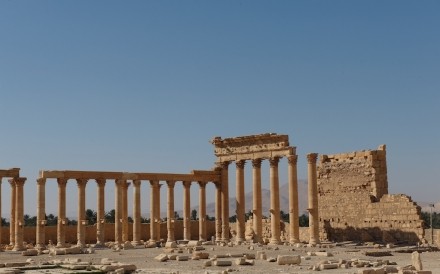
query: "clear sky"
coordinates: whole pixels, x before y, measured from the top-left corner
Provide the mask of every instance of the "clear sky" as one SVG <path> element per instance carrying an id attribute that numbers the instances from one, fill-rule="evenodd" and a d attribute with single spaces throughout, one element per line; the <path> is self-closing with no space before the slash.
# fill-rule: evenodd
<path id="1" fill-rule="evenodd" d="M 420 201 L 438 201 L 440 192 L 439 166 L 440 144 L 440 1 L 5 1 L 0 1 L 0 169 L 19 167 L 27 179 L 25 212 L 36 215 L 36 180 L 39 170 L 65 169 L 185 173 L 193 169 L 211 169 L 215 160 L 210 139 L 215 136 L 229 137 L 270 132 L 289 135 L 291 145 L 296 146 L 299 157 L 299 179 L 306 179 L 306 154 L 312 152 L 328 154 L 376 148 L 381 144 L 387 144 L 390 193 L 405 193 Z M 47 182 L 47 211 L 56 213 L 56 181 Z M 9 213 L 9 186 L 4 178 L 2 189 L 2 215 Z M 76 211 L 76 187 L 73 181 L 68 182 L 70 210 Z M 95 184 L 88 186 L 87 208 L 96 208 Z M 112 183 L 108 183 L 107 209 L 112 209 Z M 286 183 L 287 168 L 284 162 L 280 167 L 281 184 Z M 143 199 L 142 214 L 148 211 L 149 199 Z M 193 187 L 192 205 L 197 205 L 197 188 Z M 246 172 L 247 188 L 251 181 L 249 163 Z M 143 185 L 144 196 L 148 197 L 148 186 Z M 236 195 L 231 186 L 230 196 Z"/>

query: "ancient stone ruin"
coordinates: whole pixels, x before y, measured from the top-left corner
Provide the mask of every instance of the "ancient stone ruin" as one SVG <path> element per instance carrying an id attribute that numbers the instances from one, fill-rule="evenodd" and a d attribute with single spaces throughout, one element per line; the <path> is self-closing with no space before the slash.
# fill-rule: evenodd
<path id="1" fill-rule="evenodd" d="M 147 243 L 154 245 L 162 241 L 161 224 L 166 223 L 165 242 L 176 242 L 176 234 L 183 235 L 182 239 L 187 241 L 195 239 L 206 242 L 213 235 L 217 242 L 231 242 L 229 218 L 229 195 L 228 168 L 231 162 L 235 162 L 236 179 L 234 183 L 237 209 L 237 222 L 233 240 L 239 243 L 247 240 L 263 243 L 264 234 L 261 204 L 261 162 L 266 159 L 270 164 L 270 236 L 269 243 L 276 245 L 284 242 L 299 243 L 297 162 L 296 147 L 290 146 L 288 135 L 265 134 L 228 138 L 215 137 L 212 141 L 217 159 L 213 170 L 194 170 L 187 174 L 158 173 L 55 170 L 41 170 L 37 182 L 37 223 L 34 241 L 37 248 L 44 249 L 48 243 L 46 219 L 46 187 L 57 187 L 58 219 L 54 244 L 59 247 L 66 246 L 66 183 L 75 182 L 78 188 L 78 212 L 75 244 L 82 248 L 86 243 L 86 229 L 88 225 L 85 217 L 86 185 L 94 182 L 99 186 L 96 199 L 97 217 L 95 245 L 103 246 L 106 223 L 104 218 L 105 188 L 106 183 L 115 183 L 115 209 L 116 221 L 111 239 L 117 246 L 129 241 L 135 246 Z M 423 223 L 420 214 L 420 209 L 407 195 L 388 195 L 386 152 L 384 144 L 374 151 L 360 151 L 346 154 L 322 155 L 317 166 L 318 153 L 307 154 L 308 169 L 309 233 L 309 245 L 319 244 L 321 240 L 342 241 L 348 240 L 416 243 L 424 240 Z M 17 251 L 27 249 L 23 244 L 24 214 L 23 210 L 25 178 L 20 177 L 19 169 L 0 170 L 0 184 L 2 178 L 8 178 L 11 186 L 11 224 L 9 230 L 9 246 Z M 281 225 L 278 164 L 285 157 L 288 163 L 289 209 L 290 221 L 288 225 Z M 253 218 L 252 227 L 245 228 L 244 170 L 246 162 L 252 163 Z M 176 233 L 176 221 L 174 215 L 174 187 L 176 183 L 183 183 L 183 233 Z M 215 184 L 215 223 L 213 231 L 209 232 L 206 217 L 206 186 L 209 182 Z M 196 184 L 199 189 L 199 215 L 197 235 L 191 234 L 190 207 L 190 188 Z M 148 199 L 151 205 L 150 214 L 152 220 L 147 230 L 141 229 L 141 199 Z M 167 186 L 167 215 L 165 223 L 160 215 L 160 186 Z M 128 223 L 128 193 L 130 186 L 133 190 L 133 224 Z M 151 190 L 150 197 L 143 196 L 140 190 L 140 184 L 148 184 Z"/>
<path id="2" fill-rule="evenodd" d="M 381 241 L 387 243 L 403 242 L 414 243 L 422 242 L 424 238 L 423 222 L 420 213 L 421 209 L 409 196 L 401 194 L 395 195 L 388 194 L 386 151 L 385 145 L 381 145 L 377 150 L 371 150 L 331 155 L 321 155 L 317 171 L 318 175 L 320 232 L 320 238 L 336 241 L 356 240 L 365 242 L 370 241 Z"/>

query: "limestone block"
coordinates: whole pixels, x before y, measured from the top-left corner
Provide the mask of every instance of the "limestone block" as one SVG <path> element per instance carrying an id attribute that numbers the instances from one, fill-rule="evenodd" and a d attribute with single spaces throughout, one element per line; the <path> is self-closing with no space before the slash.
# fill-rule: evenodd
<path id="1" fill-rule="evenodd" d="M 278 259 L 274 257 L 270 257 L 265 261 L 270 262 L 276 262 L 277 260 Z"/>
<path id="2" fill-rule="evenodd" d="M 22 267 L 27 265 L 30 263 L 22 262 L 6 262 L 5 265 L 5 267 Z"/>
<path id="3" fill-rule="evenodd" d="M 247 253 L 243 254 L 246 259 L 256 259 L 256 255 L 253 253 Z"/>
<path id="4" fill-rule="evenodd" d="M 166 248 L 177 248 L 177 243 L 175 242 L 166 242 L 165 247 Z"/>
<path id="5" fill-rule="evenodd" d="M 135 271 L 136 271 L 137 267 L 133 264 L 117 263 L 112 264 L 112 265 L 117 267 L 117 269 L 115 270 L 122 269 L 123 269 L 123 272 L 121 273 L 131 273 Z"/>
<path id="6" fill-rule="evenodd" d="M 209 257 L 209 253 L 197 251 L 192 254 L 193 258 L 196 257 L 198 257 L 200 259 L 208 259 Z"/>
<path id="7" fill-rule="evenodd" d="M 316 256 L 331 257 L 333 256 L 333 254 L 329 252 L 314 252 Z"/>
<path id="8" fill-rule="evenodd" d="M 245 265 L 246 263 L 246 259 L 244 258 L 239 258 L 235 260 L 235 264 L 238 265 Z"/>
<path id="9" fill-rule="evenodd" d="M 420 270 L 421 271 L 416 271 L 417 274 L 432 274 L 432 271 Z"/>
<path id="10" fill-rule="evenodd" d="M 10 268 L 6 269 L 1 269 L 0 272 L 2 274 L 17 274 L 21 272 L 21 270 L 17 269 Z"/>
<path id="11" fill-rule="evenodd" d="M 164 262 L 168 260 L 168 255 L 166 254 L 162 254 L 164 253 L 157 255 L 154 259 L 161 262 Z"/>
<path id="12" fill-rule="evenodd" d="M 289 264 L 287 265 L 294 264 L 300 264 L 301 262 L 301 257 L 298 255 L 278 255 L 277 257 L 277 261 L 278 265 L 284 265 Z"/>
<path id="13" fill-rule="evenodd" d="M 189 256 L 185 255 L 180 255 L 176 257 L 176 260 L 179 261 L 187 261 L 189 260 Z"/>
<path id="14" fill-rule="evenodd" d="M 234 258 L 239 258 L 244 256 L 243 253 L 228 253 L 228 256 Z"/>
<path id="15" fill-rule="evenodd" d="M 374 269 L 368 268 L 366 269 L 359 269 L 357 273 L 360 274 L 376 274 L 376 271 Z"/>
<path id="16" fill-rule="evenodd" d="M 38 250 L 34 249 L 29 249 L 27 250 L 22 252 L 22 255 L 25 256 L 37 256 L 38 254 Z"/>
<path id="17" fill-rule="evenodd" d="M 212 266 L 212 261 L 208 260 L 209 261 L 205 261 L 203 264 L 204 267 L 208 267 Z"/>
<path id="18" fill-rule="evenodd" d="M 83 270 L 87 269 L 87 265 L 83 265 L 71 264 L 64 264 L 59 266 L 62 268 L 63 268 L 71 270 Z"/>
<path id="19" fill-rule="evenodd" d="M 257 251 L 256 258 L 260 260 L 266 260 L 267 258 L 265 251 Z"/>
<path id="20" fill-rule="evenodd" d="M 213 262 L 214 266 L 230 266 L 232 265 L 232 261 L 226 260 L 218 260 Z"/>
<path id="21" fill-rule="evenodd" d="M 202 242 L 200 241 L 195 241 L 191 240 L 193 241 L 188 241 L 187 246 L 190 247 L 201 246 L 202 244 Z"/>
<path id="22" fill-rule="evenodd" d="M 106 258 L 102 258 L 100 264 L 105 265 L 111 265 L 109 264 L 116 262 L 112 259 Z"/>
<path id="23" fill-rule="evenodd" d="M 415 268 L 415 270 L 423 270 L 423 267 L 420 255 L 421 254 L 416 251 L 415 250 L 412 254 L 411 259 L 412 257 L 412 264 Z"/>
<path id="24" fill-rule="evenodd" d="M 332 269 L 336 269 L 338 268 L 338 264 L 334 263 L 327 263 L 325 264 L 320 264 L 319 267 L 320 270 Z"/>
<path id="25" fill-rule="evenodd" d="M 125 250 L 132 249 L 134 249 L 134 246 L 130 243 L 132 242 L 127 241 L 126 242 L 122 244 L 122 248 Z"/>
<path id="26" fill-rule="evenodd" d="M 81 254 L 82 252 L 82 251 L 81 247 L 75 246 L 74 247 L 70 247 L 66 248 L 65 249 L 66 254 Z"/>

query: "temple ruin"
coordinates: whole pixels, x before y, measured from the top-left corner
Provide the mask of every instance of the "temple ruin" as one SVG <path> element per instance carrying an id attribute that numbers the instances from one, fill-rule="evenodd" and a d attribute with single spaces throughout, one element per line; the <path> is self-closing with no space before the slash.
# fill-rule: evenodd
<path id="1" fill-rule="evenodd" d="M 395 195 L 388 194 L 388 188 L 386 154 L 386 146 L 382 145 L 376 150 L 367 150 L 331 155 L 321 155 L 317 173 L 318 173 L 320 233 L 321 238 L 336 241 L 357 240 L 355 241 L 404 242 L 415 243 L 423 241 L 424 237 L 423 223 L 420 213 L 421 209 L 409 196 L 401 194 Z"/>
<path id="2" fill-rule="evenodd" d="M 236 234 L 233 240 L 239 243 L 248 240 L 262 243 L 264 236 L 261 191 L 261 162 L 267 160 L 270 165 L 270 235 L 269 244 L 280 244 L 284 240 L 294 244 L 300 242 L 299 229 L 297 162 L 296 147 L 290 146 L 288 136 L 271 133 L 230 138 L 215 137 L 212 141 L 216 158 L 215 167 L 211 170 L 194 170 L 188 174 L 53 170 L 41 170 L 37 180 L 37 223 L 34 242 L 37 248 L 45 248 L 48 242 L 46 235 L 46 187 L 58 187 L 58 221 L 56 229 L 56 246 L 61 247 L 66 246 L 66 183 L 73 182 L 78 186 L 77 208 L 76 245 L 81 247 L 86 244 L 86 231 L 88 224 L 85 215 L 86 184 L 96 183 L 98 188 L 96 200 L 97 217 L 95 245 L 102 246 L 107 238 L 104 214 L 106 184 L 115 183 L 115 214 L 114 233 L 110 238 L 118 245 L 130 241 L 134 246 L 146 242 L 154 244 L 161 242 L 160 187 L 167 186 L 166 242 L 173 242 L 177 240 L 174 200 L 174 187 L 178 182 L 183 184 L 183 233 L 182 240 L 208 241 L 206 213 L 206 186 L 209 182 L 215 185 L 215 222 L 213 235 L 217 241 L 229 242 L 231 238 L 229 219 L 229 165 L 235 161 L 235 184 L 236 208 Z M 423 241 L 424 233 L 419 207 L 406 195 L 388 195 L 386 152 L 384 144 L 377 150 L 331 155 L 321 155 L 317 166 L 318 153 L 307 154 L 308 178 L 309 245 L 317 245 L 322 240 L 342 241 L 349 240 L 395 242 L 404 241 L 413 243 Z M 19 168 L 0 170 L 0 183 L 3 178 L 8 178 L 11 186 L 11 211 L 9 244 L 15 250 L 23 250 L 24 186 L 26 178 L 20 177 Z M 278 164 L 283 158 L 287 159 L 288 167 L 289 205 L 289 223 L 286 227 L 288 239 L 281 239 L 279 180 Z M 246 162 L 252 163 L 252 238 L 246 236 L 244 170 Z M 198 235 L 192 235 L 190 215 L 190 188 L 196 184 L 199 189 L 199 210 Z M 148 238 L 141 228 L 141 199 L 150 199 L 150 221 Z M 133 189 L 133 225 L 128 222 L 128 189 Z M 140 184 L 149 184 L 151 197 L 142 196 Z"/>

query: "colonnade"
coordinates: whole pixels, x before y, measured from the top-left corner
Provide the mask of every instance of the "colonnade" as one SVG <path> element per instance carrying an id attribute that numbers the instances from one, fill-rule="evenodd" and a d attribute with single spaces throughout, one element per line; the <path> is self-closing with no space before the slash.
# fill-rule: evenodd
<path id="1" fill-rule="evenodd" d="M 262 242 L 262 216 L 263 218 L 262 209 L 261 166 L 263 158 L 257 158 L 255 159 L 243 159 L 235 161 L 236 167 L 236 214 L 237 218 L 236 233 L 236 241 L 241 242 L 245 241 L 245 206 L 244 167 L 247 160 L 251 160 L 252 166 L 253 206 L 252 204 L 254 239 L 257 242 Z M 270 166 L 270 209 L 271 233 L 270 244 L 280 244 L 280 211 L 279 188 L 279 177 L 278 166 L 279 162 L 282 157 L 273 157 L 268 159 Z M 299 242 L 298 200 L 297 163 L 297 155 L 290 155 L 287 157 L 288 161 L 289 171 L 288 175 L 289 191 L 290 235 L 289 242 L 294 243 Z M 228 174 L 227 168 L 231 161 L 226 161 L 219 164 L 222 169 L 222 174 Z M 225 197 L 221 206 L 225 207 L 229 196 L 224 189 L 222 193 Z M 221 240 L 227 240 L 223 236 Z M 221 178 L 225 180 L 226 175 Z"/>
<path id="2" fill-rule="evenodd" d="M 184 228 L 183 235 L 184 240 L 191 240 L 191 223 L 190 190 L 191 184 L 196 181 L 199 186 L 199 232 L 198 239 L 202 241 L 207 240 L 206 229 L 206 186 L 208 182 L 213 182 L 216 186 L 216 196 L 220 198 L 221 186 L 217 171 L 192 171 L 196 174 L 127 174 L 116 176 L 103 176 L 110 174 L 105 172 L 69 171 L 40 171 L 40 177 L 37 181 L 37 222 L 36 245 L 42 249 L 45 245 L 45 189 L 47 179 L 56 178 L 58 185 L 58 206 L 57 247 L 65 247 L 65 228 L 67 224 L 66 215 L 66 186 L 69 176 L 77 175 L 76 181 L 78 189 L 77 246 L 85 246 L 85 227 L 87 223 L 85 212 L 86 185 L 91 180 L 95 180 L 97 184 L 97 234 L 96 245 L 104 245 L 105 203 L 105 187 L 107 180 L 115 181 L 115 243 L 119 244 L 129 241 L 128 210 L 128 187 L 133 184 L 133 234 L 132 245 L 141 245 L 141 181 L 148 181 L 150 186 L 150 242 L 156 242 L 160 240 L 160 225 L 161 221 L 160 210 L 160 189 L 163 185 L 167 185 L 167 242 L 175 241 L 174 185 L 178 182 L 182 182 L 184 191 L 183 196 L 183 224 Z M 221 205 L 219 206 L 220 200 L 216 198 L 216 217 L 220 216 Z M 220 235 L 220 226 L 216 225 L 216 236 Z M 98 179 L 91 179 L 99 175 L 103 175 Z M 160 184 L 161 180 L 167 184 Z"/>

